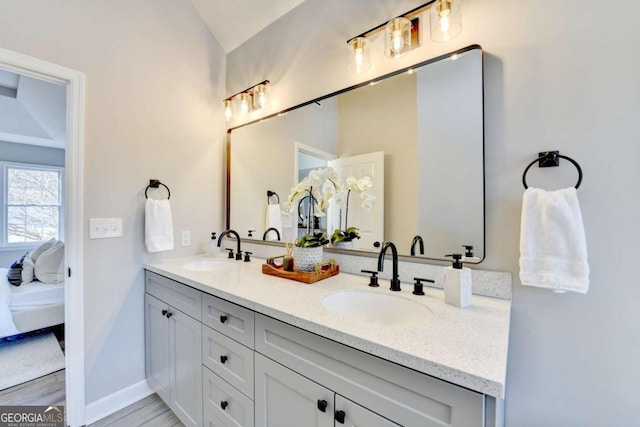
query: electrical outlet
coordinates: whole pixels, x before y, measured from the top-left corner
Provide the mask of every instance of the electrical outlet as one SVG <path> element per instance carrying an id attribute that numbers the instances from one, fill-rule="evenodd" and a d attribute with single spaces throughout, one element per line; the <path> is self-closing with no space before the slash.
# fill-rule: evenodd
<path id="1" fill-rule="evenodd" d="M 89 238 L 94 239 L 115 238 L 123 236 L 123 218 L 91 218 L 89 225 Z"/>
<path id="2" fill-rule="evenodd" d="M 181 234 L 181 246 L 190 246 L 191 242 L 191 238 L 190 231 L 182 231 Z"/>

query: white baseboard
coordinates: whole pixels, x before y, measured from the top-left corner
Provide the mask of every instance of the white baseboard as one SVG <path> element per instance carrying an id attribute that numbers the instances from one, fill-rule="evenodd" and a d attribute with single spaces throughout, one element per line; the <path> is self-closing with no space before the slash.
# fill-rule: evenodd
<path id="1" fill-rule="evenodd" d="M 148 385 L 145 379 L 126 388 L 111 394 L 87 405 L 85 414 L 86 418 L 86 425 L 89 425 L 116 412 L 121 409 L 146 397 L 154 392 Z"/>

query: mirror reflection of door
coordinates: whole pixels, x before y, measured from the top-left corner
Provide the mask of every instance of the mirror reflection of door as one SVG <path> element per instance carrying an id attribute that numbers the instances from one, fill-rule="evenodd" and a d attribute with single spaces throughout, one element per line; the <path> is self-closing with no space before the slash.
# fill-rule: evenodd
<path id="1" fill-rule="evenodd" d="M 330 163 L 337 173 L 339 182 L 344 185 L 350 175 L 357 179 L 369 177 L 373 184 L 372 192 L 375 196 L 375 203 L 372 209 L 368 210 L 364 207 L 359 194 L 352 192 L 349 196 L 348 203 L 341 207 L 333 204 L 329 216 L 336 227 L 345 230 L 349 227 L 358 227 L 361 238 L 353 241 L 354 249 L 367 250 L 374 250 L 374 243 L 384 241 L 384 152 L 379 151 L 371 153 L 339 158 Z"/>

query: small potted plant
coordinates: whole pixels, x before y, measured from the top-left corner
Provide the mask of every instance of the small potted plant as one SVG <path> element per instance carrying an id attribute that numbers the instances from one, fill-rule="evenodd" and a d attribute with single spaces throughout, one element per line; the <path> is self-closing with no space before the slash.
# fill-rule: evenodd
<path id="1" fill-rule="evenodd" d="M 346 230 L 336 229 L 333 233 L 330 240 L 332 245 L 337 248 L 344 249 L 353 249 L 353 241 L 356 239 L 360 239 L 359 229 L 355 227 L 348 227 Z"/>
<path id="2" fill-rule="evenodd" d="M 323 246 L 329 242 L 324 232 L 318 232 L 316 233 L 303 235 L 296 243 L 293 249 L 294 269 L 301 271 L 312 271 L 314 268 L 314 264 L 321 262 L 323 254 Z"/>

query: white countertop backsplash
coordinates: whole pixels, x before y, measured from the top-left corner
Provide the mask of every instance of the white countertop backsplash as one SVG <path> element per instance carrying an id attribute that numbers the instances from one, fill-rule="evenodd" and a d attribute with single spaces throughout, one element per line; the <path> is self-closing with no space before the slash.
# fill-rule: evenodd
<path id="1" fill-rule="evenodd" d="M 505 299 L 474 295 L 471 307 L 461 309 L 445 304 L 442 289 L 425 287 L 425 296 L 413 296 L 411 283 L 403 283 L 402 292 L 392 293 L 425 305 L 431 312 L 432 318 L 424 323 L 407 323 L 388 326 L 382 319 L 374 324 L 348 318 L 332 313 L 322 305 L 323 297 L 338 290 L 353 289 L 384 293 L 389 293 L 389 283 L 382 277 L 379 288 L 368 288 L 368 276 L 343 273 L 348 269 L 375 269 L 376 258 L 342 256 L 330 255 L 339 262 L 341 271 L 339 275 L 309 285 L 294 281 L 263 274 L 260 269 L 263 262 L 256 250 L 251 263 L 229 260 L 230 265 L 217 271 L 196 272 L 184 269 L 183 264 L 208 258 L 203 256 L 175 259 L 144 265 L 148 270 L 321 336 L 438 378 L 498 398 L 504 398 L 505 388 L 511 302 Z M 401 277 L 412 281 L 414 276 L 432 278 L 442 283 L 442 267 L 423 264 L 402 263 L 399 269 Z M 504 286 L 507 274 L 510 295 L 510 275 L 506 273 L 492 273 L 481 279 L 474 273 L 474 280 L 483 280 L 487 289 L 498 289 Z M 255 249 L 243 242 L 243 250 Z M 385 265 L 385 273 L 390 273 L 391 265 Z M 277 255 L 283 249 L 275 247 Z"/>

